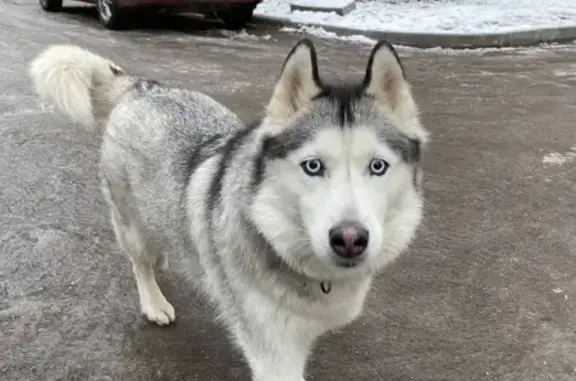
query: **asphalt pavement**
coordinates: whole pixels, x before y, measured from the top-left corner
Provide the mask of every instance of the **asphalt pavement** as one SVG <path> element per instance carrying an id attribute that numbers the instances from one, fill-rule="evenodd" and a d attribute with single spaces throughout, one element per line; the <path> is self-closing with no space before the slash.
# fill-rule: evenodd
<path id="1" fill-rule="evenodd" d="M 576 44 L 514 50 L 469 52 L 399 49 L 433 141 L 424 156 L 426 202 L 426 220 L 412 248 L 379 278 L 360 320 L 320 339 L 309 365 L 308 381 L 572 381 L 576 380 L 576 170 Z M 73 42 L 110 58 L 129 71 L 177 86 L 200 89 L 228 105 L 248 122 L 260 114 L 283 60 L 298 36 L 281 33 L 274 26 L 254 25 L 244 34 L 222 33 L 218 24 L 185 17 L 169 17 L 123 33 L 103 30 L 88 7 L 73 8 L 62 14 L 45 14 L 34 0 L 2 0 L 0 7 L 0 380 L 5 381 L 232 381 L 249 379 L 249 371 L 238 351 L 232 348 L 223 330 L 213 322 L 211 310 L 178 280 L 165 275 L 160 282 L 178 312 L 178 324 L 168 328 L 153 327 L 139 315 L 136 290 L 128 260 L 117 252 L 97 178 L 99 134 L 80 134 L 34 96 L 26 73 L 28 62 L 48 44 Z M 317 39 L 321 70 L 328 76 L 361 77 L 371 46 Z"/>

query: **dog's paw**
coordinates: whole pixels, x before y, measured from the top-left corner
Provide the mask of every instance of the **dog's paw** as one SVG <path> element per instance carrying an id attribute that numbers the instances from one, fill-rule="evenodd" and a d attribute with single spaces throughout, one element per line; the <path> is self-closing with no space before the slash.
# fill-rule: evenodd
<path id="1" fill-rule="evenodd" d="M 157 324 L 163 326 L 167 325 L 175 321 L 175 310 L 173 306 L 163 297 L 159 298 L 152 299 L 142 304 L 141 308 L 143 314 L 149 321 Z"/>

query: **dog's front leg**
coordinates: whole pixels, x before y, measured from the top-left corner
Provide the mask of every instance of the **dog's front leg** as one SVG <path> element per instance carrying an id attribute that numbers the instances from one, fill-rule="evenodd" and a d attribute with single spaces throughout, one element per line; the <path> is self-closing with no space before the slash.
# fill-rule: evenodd
<path id="1" fill-rule="evenodd" d="M 316 335 L 296 329 L 290 329 L 292 324 L 284 322 L 280 325 L 274 322 L 267 326 L 255 327 L 243 327 L 237 336 L 238 341 L 250 366 L 252 373 L 252 381 L 304 381 L 304 372 L 307 358 Z"/>

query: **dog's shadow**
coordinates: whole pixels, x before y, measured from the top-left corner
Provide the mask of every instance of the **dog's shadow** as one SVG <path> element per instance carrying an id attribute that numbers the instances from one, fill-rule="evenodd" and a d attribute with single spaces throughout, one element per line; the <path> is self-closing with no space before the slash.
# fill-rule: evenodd
<path id="1" fill-rule="evenodd" d="M 168 300 L 173 304 L 176 310 L 176 320 L 172 325 L 161 327 L 149 322 L 142 316 L 131 323 L 126 333 L 123 348 L 123 362 L 126 369 L 136 369 L 139 374 L 138 379 L 153 381 L 192 380 L 245 380 L 250 378 L 250 372 L 240 352 L 236 350 L 223 326 L 215 322 L 216 310 L 173 273 L 168 278 L 164 276 L 159 276 L 159 284 Z M 188 295 L 184 290 L 190 290 Z"/>
<path id="2" fill-rule="evenodd" d="M 142 317 L 133 320 L 127 327 L 123 349 L 123 367 L 127 372 L 131 369 L 138 373 L 138 379 L 153 381 L 192 380 L 231 381 L 250 380 L 250 370 L 241 353 L 235 346 L 224 327 L 215 321 L 216 312 L 212 306 L 195 292 L 181 279 L 177 279 L 176 275 L 171 274 L 167 277 L 159 276 L 159 283 L 167 298 L 176 308 L 176 322 L 169 326 L 161 327 L 148 322 Z M 318 381 L 330 379 L 336 375 L 338 379 L 348 379 L 355 374 L 355 365 L 370 362 L 370 354 L 358 352 L 357 339 L 351 339 L 365 323 L 355 322 L 341 330 L 324 335 L 315 346 L 309 360 L 306 377 L 307 381 Z M 370 338 L 361 336 L 358 340 L 370 340 Z M 188 295 L 182 290 L 191 290 Z"/>

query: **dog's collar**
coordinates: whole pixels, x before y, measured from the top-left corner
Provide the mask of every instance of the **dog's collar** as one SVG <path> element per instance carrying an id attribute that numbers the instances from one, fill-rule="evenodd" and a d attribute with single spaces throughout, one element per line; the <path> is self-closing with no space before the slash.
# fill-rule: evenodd
<path id="1" fill-rule="evenodd" d="M 323 281 L 320 283 L 320 287 L 323 293 L 325 294 L 329 294 L 331 291 L 332 286 L 330 281 Z"/>

